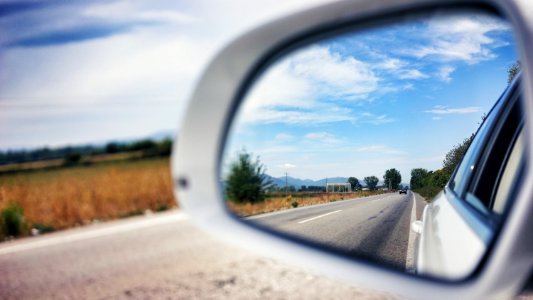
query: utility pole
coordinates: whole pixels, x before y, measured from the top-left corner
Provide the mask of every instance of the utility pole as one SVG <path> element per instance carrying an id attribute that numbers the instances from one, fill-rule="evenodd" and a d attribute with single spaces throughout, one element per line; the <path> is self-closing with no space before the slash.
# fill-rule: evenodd
<path id="1" fill-rule="evenodd" d="M 287 194 L 288 192 L 288 174 L 286 171 L 286 189 L 285 190 Z"/>
<path id="2" fill-rule="evenodd" d="M 326 193 L 328 193 L 328 179 L 326 176 L 326 184 L 325 182 L 326 188 Z"/>

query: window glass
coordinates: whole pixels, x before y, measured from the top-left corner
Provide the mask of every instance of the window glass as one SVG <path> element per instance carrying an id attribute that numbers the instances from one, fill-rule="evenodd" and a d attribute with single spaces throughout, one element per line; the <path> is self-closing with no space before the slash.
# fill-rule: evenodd
<path id="1" fill-rule="evenodd" d="M 498 109 L 493 109 L 482 124 L 473 140 L 465 154 L 460 164 L 457 169 L 455 174 L 450 182 L 450 188 L 456 192 L 460 197 L 463 193 L 463 191 L 468 180 L 471 175 L 475 170 L 475 161 L 476 157 L 475 154 L 480 152 L 479 149 L 482 145 L 481 141 L 484 139 L 487 134 L 488 128 L 494 118 L 495 112 Z M 496 107 L 499 106 L 499 102 Z"/>
<path id="2" fill-rule="evenodd" d="M 524 152 L 525 146 L 524 136 L 523 131 L 521 131 L 511 151 L 500 180 L 496 190 L 496 193 L 492 205 L 492 211 L 498 215 L 502 214 L 505 208 L 508 201 L 509 197 L 508 197 L 512 190 L 513 183 L 515 183 L 518 176 Z"/>

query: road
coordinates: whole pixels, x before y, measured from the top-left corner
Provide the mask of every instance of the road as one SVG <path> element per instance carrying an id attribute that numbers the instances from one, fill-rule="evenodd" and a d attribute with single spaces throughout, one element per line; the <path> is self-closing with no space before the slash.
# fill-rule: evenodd
<path id="1" fill-rule="evenodd" d="M 0 243 L 0 299 L 362 299 L 400 299 L 393 296 L 350 286 L 305 270 L 269 259 L 226 244 L 198 230 L 184 213 L 176 210 L 162 213 L 97 224 L 35 237 Z M 533 297 L 525 296 L 518 299 L 529 300 Z"/>
<path id="2" fill-rule="evenodd" d="M 252 222 L 301 238 L 344 251 L 347 255 L 360 256 L 401 269 L 408 267 L 408 258 L 412 259 L 414 252 L 414 241 L 409 245 L 409 238 L 413 239 L 417 235 L 410 232 L 410 223 L 415 219 L 420 219 L 425 203 L 421 197 L 411 192 L 405 194 L 391 193 L 362 198 L 347 200 L 271 213 L 249 218 Z M 416 198 L 416 206 L 412 205 Z"/>
<path id="3" fill-rule="evenodd" d="M 196 229 L 184 213 L 176 211 L 149 216 L 134 217 L 130 219 L 108 222 L 15 241 L 0 243 L 0 299 L 397 299 L 391 296 L 356 288 L 312 273 L 308 271 L 271 260 L 226 244 Z"/>

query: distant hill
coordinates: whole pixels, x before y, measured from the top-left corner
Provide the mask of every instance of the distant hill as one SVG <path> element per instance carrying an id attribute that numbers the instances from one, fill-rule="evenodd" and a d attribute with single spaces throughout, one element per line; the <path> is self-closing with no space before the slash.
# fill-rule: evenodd
<path id="1" fill-rule="evenodd" d="M 69 145 L 54 147 L 44 146 L 40 147 L 0 150 L 0 165 L 14 164 L 21 163 L 50 160 L 63 159 L 70 155 L 92 156 L 103 154 L 111 154 L 120 152 L 137 151 L 143 151 L 143 156 L 147 157 L 155 155 L 160 155 L 169 156 L 172 143 L 176 135 L 176 131 L 172 130 L 162 130 L 142 137 L 132 138 L 119 138 L 112 140 L 95 142 L 77 145 Z"/>
<path id="2" fill-rule="evenodd" d="M 152 139 L 158 141 L 166 139 L 170 139 L 174 140 L 174 139 L 176 136 L 176 132 L 177 131 L 168 129 L 169 130 L 162 130 L 151 134 L 146 138 Z"/>
<path id="3" fill-rule="evenodd" d="M 326 182 L 326 178 L 318 180 L 305 179 L 301 179 L 288 176 L 287 179 L 287 186 L 294 186 L 299 189 L 301 186 L 325 186 Z M 286 182 L 286 178 L 284 176 L 280 177 L 274 177 L 267 175 L 267 177 L 271 180 L 274 185 L 285 186 Z M 348 178 L 344 177 L 334 177 L 332 178 L 327 178 L 327 183 L 343 183 L 347 182 Z"/>
<path id="4" fill-rule="evenodd" d="M 326 178 L 317 180 L 305 179 L 301 179 L 288 176 L 287 179 L 287 186 L 294 186 L 298 189 L 302 186 L 325 186 L 326 183 Z M 281 187 L 285 186 L 285 176 L 279 177 L 273 177 L 269 175 L 265 176 L 272 181 L 273 184 Z M 334 177 L 330 178 L 327 178 L 327 183 L 346 183 L 349 179 L 346 177 Z M 364 187 L 366 184 L 363 179 L 359 179 L 360 184 Z M 378 186 L 382 186 L 384 183 L 381 179 L 378 183 Z M 409 183 L 400 183 L 404 186 L 409 186 Z"/>

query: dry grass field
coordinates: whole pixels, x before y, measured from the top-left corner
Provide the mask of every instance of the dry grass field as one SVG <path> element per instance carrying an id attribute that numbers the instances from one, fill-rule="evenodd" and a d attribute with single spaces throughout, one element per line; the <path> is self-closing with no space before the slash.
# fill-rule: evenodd
<path id="1" fill-rule="evenodd" d="M 249 203 L 243 204 L 239 204 L 229 201 L 227 203 L 231 211 L 240 216 L 243 217 L 292 208 L 296 206 L 298 207 L 344 200 L 363 197 L 383 193 L 382 191 L 358 191 L 360 192 L 346 193 L 307 193 L 298 195 L 298 193 L 292 194 L 294 195 L 269 197 L 263 202 L 253 204 Z"/>
<path id="2" fill-rule="evenodd" d="M 155 211 L 171 208 L 176 206 L 172 191 L 172 186 L 169 167 L 169 161 L 166 157 L 157 159 L 129 160 L 107 162 L 85 166 L 80 166 L 0 175 L 0 211 L 14 204 L 23 208 L 25 221 L 28 231 L 35 226 L 44 226 L 56 229 L 62 229 L 85 224 L 99 220 L 113 219 L 141 213 L 148 209 Z"/>

